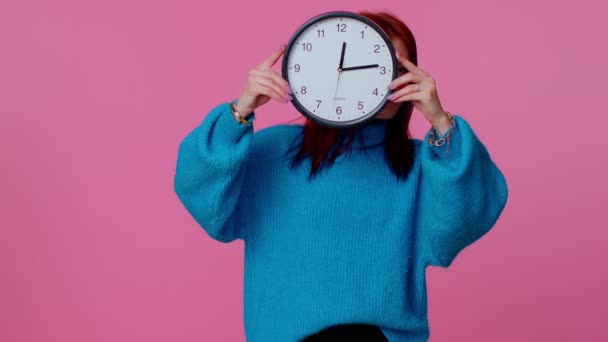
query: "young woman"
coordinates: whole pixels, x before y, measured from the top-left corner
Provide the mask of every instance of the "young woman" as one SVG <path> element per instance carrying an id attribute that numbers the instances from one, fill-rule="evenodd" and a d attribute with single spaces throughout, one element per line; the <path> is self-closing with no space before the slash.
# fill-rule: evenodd
<path id="1" fill-rule="evenodd" d="M 507 186 L 504 176 L 491 159 L 488 152 L 463 117 L 446 112 L 440 103 L 434 78 L 417 66 L 417 53 L 414 37 L 404 23 L 390 13 L 359 12 L 376 23 L 390 36 L 400 63 L 399 77 L 391 83 L 394 93 L 389 104 L 377 117 L 356 128 L 342 129 L 326 128 L 308 120 L 303 124 L 280 124 L 253 132 L 255 110 L 272 99 L 284 103 L 291 100 L 289 85 L 280 75 L 270 69 L 283 54 L 285 45 L 251 71 L 239 98 L 216 106 L 197 127 L 185 137 L 179 148 L 175 179 L 175 191 L 187 210 L 212 238 L 224 243 L 243 238 L 245 247 L 244 320 L 246 337 L 248 342 L 345 341 L 426 341 L 429 336 L 425 272 L 426 265 L 448 267 L 460 251 L 487 233 L 497 220 L 507 201 Z M 431 125 L 423 141 L 410 138 L 409 123 L 415 106 Z"/>

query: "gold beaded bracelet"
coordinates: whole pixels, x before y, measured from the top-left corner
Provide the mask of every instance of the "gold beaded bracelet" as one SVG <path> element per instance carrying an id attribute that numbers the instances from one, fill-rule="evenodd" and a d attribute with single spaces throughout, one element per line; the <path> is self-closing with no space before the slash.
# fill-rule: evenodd
<path id="1" fill-rule="evenodd" d="M 446 111 L 447 116 L 450 121 L 450 126 L 447 133 L 442 138 L 435 140 L 435 130 L 436 129 L 432 128 L 431 129 L 428 140 L 428 144 L 434 146 L 439 147 L 443 145 L 447 142 L 447 147 L 446 156 L 449 152 L 450 138 L 454 128 L 456 124 L 456 121 L 454 117 L 450 112 Z"/>
<path id="2" fill-rule="evenodd" d="M 233 117 L 240 126 L 242 124 L 249 125 L 249 121 L 240 114 L 236 109 L 236 101 L 231 101 L 230 104 L 231 113 Z"/>

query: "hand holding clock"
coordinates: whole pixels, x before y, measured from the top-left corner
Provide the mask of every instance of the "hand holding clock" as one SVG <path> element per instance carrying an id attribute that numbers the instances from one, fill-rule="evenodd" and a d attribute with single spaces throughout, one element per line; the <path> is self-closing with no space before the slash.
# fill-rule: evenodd
<path id="1" fill-rule="evenodd" d="M 262 63 L 249 71 L 249 73 L 246 84 L 235 106 L 238 112 L 245 116 L 249 114 L 262 105 L 268 102 L 271 98 L 279 102 L 284 103 L 289 102 L 293 98 L 289 95 L 291 92 L 288 82 L 284 79 L 277 72 L 270 70 L 271 68 L 283 54 L 286 46 L 283 45 Z"/>
<path id="2" fill-rule="evenodd" d="M 393 80 L 389 85 L 388 89 L 394 89 L 405 84 L 412 83 L 395 92 L 389 96 L 389 100 L 396 102 L 411 101 L 416 108 L 423 113 L 425 117 L 440 135 L 449 130 L 450 122 L 445 112 L 442 107 L 437 93 L 436 84 L 433 78 L 427 73 L 403 56 L 397 52 L 396 57 L 409 72 Z"/>

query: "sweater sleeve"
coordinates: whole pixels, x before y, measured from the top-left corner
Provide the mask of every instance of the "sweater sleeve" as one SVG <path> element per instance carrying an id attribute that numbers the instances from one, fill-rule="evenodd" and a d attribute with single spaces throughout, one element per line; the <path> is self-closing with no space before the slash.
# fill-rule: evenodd
<path id="1" fill-rule="evenodd" d="M 439 147 L 428 144 L 430 129 L 419 146 L 422 170 L 421 181 L 421 218 L 424 228 L 422 234 L 427 244 L 430 264 L 448 268 L 460 251 L 480 238 L 493 227 L 506 204 L 508 193 L 505 177 L 492 160 L 487 150 L 466 121 L 460 115 L 454 115 L 456 123 L 450 139 L 449 150 L 447 142 Z"/>
<path id="2" fill-rule="evenodd" d="M 250 125 L 238 124 L 231 115 L 229 101 L 217 106 L 209 112 L 200 125 L 195 128 L 184 138 L 179 147 L 174 182 L 174 190 L 185 208 L 207 233 L 212 238 L 221 242 L 228 242 L 238 239 L 245 239 L 246 233 L 245 220 L 243 220 L 243 208 L 247 206 L 245 190 L 246 179 L 250 169 L 250 153 L 253 137 L 253 123 L 255 112 L 246 117 Z"/>

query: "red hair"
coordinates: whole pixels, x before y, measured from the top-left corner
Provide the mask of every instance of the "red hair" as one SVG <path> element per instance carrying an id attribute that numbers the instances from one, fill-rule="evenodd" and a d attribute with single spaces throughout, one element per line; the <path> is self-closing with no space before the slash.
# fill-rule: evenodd
<path id="1" fill-rule="evenodd" d="M 337 157 L 343 153 L 350 151 L 354 137 L 360 135 L 360 126 L 348 128 L 332 128 L 323 126 L 309 119 L 306 119 L 303 132 L 303 137 L 298 150 L 291 163 L 291 167 L 297 166 L 307 157 L 311 157 L 311 167 L 309 178 L 317 174 L 320 170 L 333 164 Z M 409 125 L 413 109 L 412 103 L 408 101 L 402 103 L 393 118 L 388 122 L 384 145 L 385 157 L 391 169 L 398 179 L 405 179 L 413 163 L 414 153 L 413 144 L 410 138 Z M 378 12 L 360 11 L 359 14 L 371 20 L 377 24 L 386 32 L 390 39 L 400 39 L 404 44 L 409 54 L 409 60 L 417 66 L 417 52 L 415 40 L 412 33 L 406 25 L 394 15 L 385 11 Z"/>

